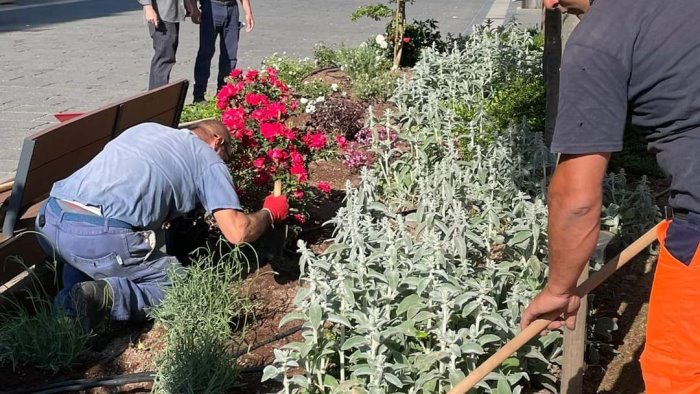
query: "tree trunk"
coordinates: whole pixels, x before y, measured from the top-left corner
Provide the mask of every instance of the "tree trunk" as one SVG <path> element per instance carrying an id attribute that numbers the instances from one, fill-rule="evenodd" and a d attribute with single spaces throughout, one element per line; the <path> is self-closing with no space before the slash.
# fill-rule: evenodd
<path id="1" fill-rule="evenodd" d="M 405 30 L 406 17 L 405 10 L 405 0 L 397 0 L 396 12 L 394 20 L 395 27 L 394 36 L 394 43 L 393 64 L 395 68 L 399 67 L 402 55 L 403 43 L 403 37 Z"/>

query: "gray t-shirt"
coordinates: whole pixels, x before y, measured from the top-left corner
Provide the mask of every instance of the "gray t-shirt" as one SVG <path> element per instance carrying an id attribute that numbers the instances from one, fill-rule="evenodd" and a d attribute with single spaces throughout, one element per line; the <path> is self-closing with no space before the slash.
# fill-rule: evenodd
<path id="1" fill-rule="evenodd" d="M 241 206 L 228 169 L 213 149 L 188 130 L 179 130 L 153 123 L 145 123 L 130 128 L 108 144 L 93 160 L 69 177 L 54 184 L 50 194 L 54 197 L 100 208 L 105 217 L 122 220 L 138 228 L 151 229 L 159 227 L 163 222 L 193 210 L 199 203 L 209 211 L 228 208 L 240 210 Z"/>
<path id="2" fill-rule="evenodd" d="M 660 166 L 672 179 L 670 201 L 671 207 L 700 212 L 700 71 L 700 3 L 696 0 L 597 0 L 572 34 L 566 46 L 561 68 L 559 107 L 551 151 L 572 154 L 621 151 L 624 128 L 628 121 L 646 138 L 650 151 L 655 153 Z"/>

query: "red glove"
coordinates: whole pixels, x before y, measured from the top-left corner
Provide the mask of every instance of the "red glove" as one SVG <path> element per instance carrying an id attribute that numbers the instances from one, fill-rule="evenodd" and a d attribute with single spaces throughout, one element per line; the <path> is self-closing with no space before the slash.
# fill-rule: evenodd
<path id="1" fill-rule="evenodd" d="M 288 215 L 289 207 L 288 201 L 285 195 L 276 196 L 270 195 L 264 199 L 263 209 L 269 212 L 273 222 L 278 222 L 286 219 Z"/>

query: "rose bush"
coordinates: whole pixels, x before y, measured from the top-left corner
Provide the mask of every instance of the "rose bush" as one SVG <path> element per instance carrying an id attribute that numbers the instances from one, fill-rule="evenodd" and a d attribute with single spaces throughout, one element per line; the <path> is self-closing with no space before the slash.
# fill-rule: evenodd
<path id="1" fill-rule="evenodd" d="M 277 69 L 268 68 L 262 71 L 250 70 L 244 73 L 240 68 L 233 70 L 217 96 L 216 105 L 221 112 L 221 120 L 227 128 L 232 138 L 231 155 L 234 159 L 230 166 L 231 171 L 243 203 L 257 201 L 271 191 L 274 180 L 281 180 L 285 192 L 292 202 L 303 203 L 302 199 L 310 191 L 307 182 L 309 177 L 308 166 L 315 156 L 332 148 L 331 141 L 322 130 L 293 127 L 289 121 L 291 116 L 299 112 L 298 102 L 293 97 L 287 85 L 279 79 Z"/>

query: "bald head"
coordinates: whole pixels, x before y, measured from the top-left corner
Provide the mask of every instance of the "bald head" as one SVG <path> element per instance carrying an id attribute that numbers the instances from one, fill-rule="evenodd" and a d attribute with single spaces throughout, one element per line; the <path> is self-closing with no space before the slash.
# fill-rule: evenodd
<path id="1" fill-rule="evenodd" d="M 231 148 L 231 138 L 227 129 L 220 121 L 211 119 L 197 122 L 188 127 L 197 136 L 214 149 L 225 162 L 229 162 L 229 156 Z"/>

